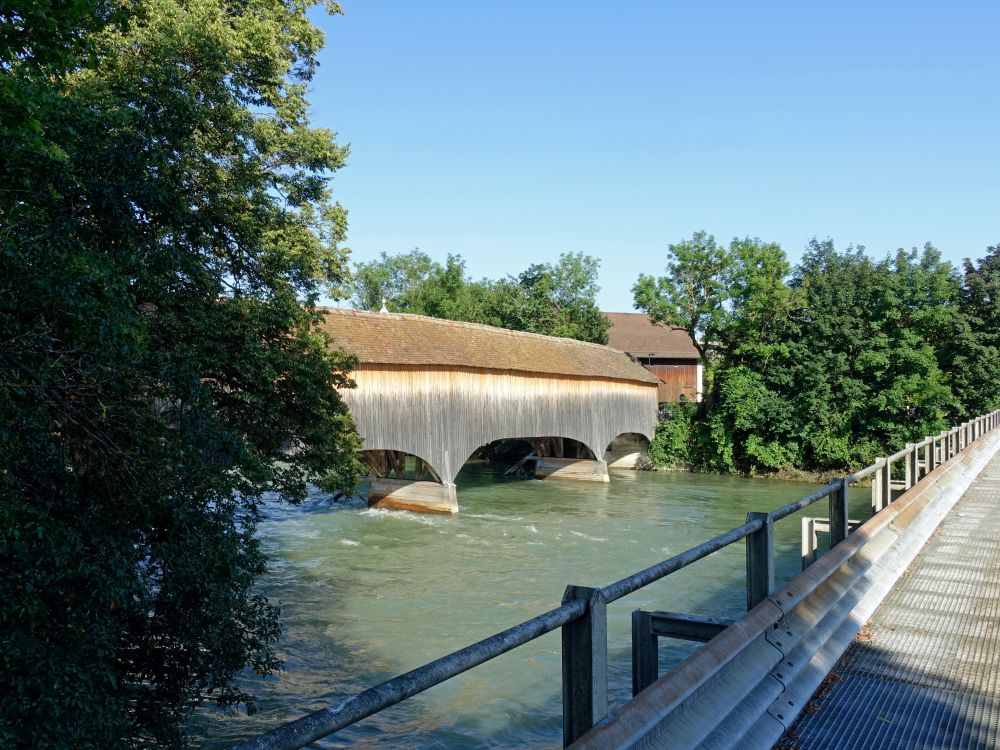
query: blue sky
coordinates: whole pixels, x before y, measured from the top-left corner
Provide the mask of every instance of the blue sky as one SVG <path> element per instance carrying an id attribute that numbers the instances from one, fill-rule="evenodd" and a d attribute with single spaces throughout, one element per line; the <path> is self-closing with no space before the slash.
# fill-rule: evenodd
<path id="1" fill-rule="evenodd" d="M 810 237 L 864 245 L 873 257 L 932 241 L 955 264 L 1000 242 L 1000 54 L 1000 2 L 571 2 L 343 0 L 345 16 L 313 16 L 328 35 L 311 91 L 313 124 L 333 129 L 352 148 L 349 163 L 332 181 L 336 197 L 349 210 L 349 239 L 355 262 L 418 248 L 442 262 L 448 252 L 464 256 L 471 277 L 503 277 L 572 250 L 601 258 L 601 307 L 608 310 L 632 309 L 631 287 L 640 272 L 661 274 L 667 246 L 704 229 L 726 243 L 735 235 L 779 242 L 794 263 Z"/>

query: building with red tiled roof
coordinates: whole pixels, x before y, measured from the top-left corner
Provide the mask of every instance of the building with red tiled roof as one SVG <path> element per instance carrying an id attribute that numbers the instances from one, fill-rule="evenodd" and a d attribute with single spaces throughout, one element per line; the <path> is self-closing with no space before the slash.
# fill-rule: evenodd
<path id="1" fill-rule="evenodd" d="M 661 323 L 653 323 L 646 313 L 635 313 L 605 312 L 612 325 L 608 333 L 608 346 L 626 353 L 647 369 L 661 381 L 658 391 L 658 402 L 677 402 L 681 400 L 701 401 L 703 386 L 703 368 L 698 350 L 686 330 Z"/>

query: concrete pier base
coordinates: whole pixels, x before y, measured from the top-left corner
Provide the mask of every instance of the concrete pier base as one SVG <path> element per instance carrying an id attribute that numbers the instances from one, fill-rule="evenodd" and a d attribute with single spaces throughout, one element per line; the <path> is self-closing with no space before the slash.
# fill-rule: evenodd
<path id="1" fill-rule="evenodd" d="M 540 457 L 536 460 L 535 477 L 539 479 L 555 479 L 560 480 L 609 482 L 608 466 L 605 461 L 571 458 Z"/>
<path id="2" fill-rule="evenodd" d="M 608 447 L 604 454 L 604 459 L 610 468 L 633 469 L 642 455 L 648 451 L 649 441 L 645 436 L 634 433 L 626 433 L 615 438 Z"/>
<path id="3" fill-rule="evenodd" d="M 444 485 L 436 482 L 407 480 L 392 478 L 377 478 L 372 480 L 368 498 L 369 507 L 384 509 L 408 510 L 413 512 L 458 513 L 458 508 L 456 488 L 454 484 Z"/>
<path id="4" fill-rule="evenodd" d="M 619 453 L 605 452 L 604 459 L 610 468 L 623 469 L 634 469 L 639 461 L 644 451 L 634 451 L 625 453 L 623 452 Z"/>

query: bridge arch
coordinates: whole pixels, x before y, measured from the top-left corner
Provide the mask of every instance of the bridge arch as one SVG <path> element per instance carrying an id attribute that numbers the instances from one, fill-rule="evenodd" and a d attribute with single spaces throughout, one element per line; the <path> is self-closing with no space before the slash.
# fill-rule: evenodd
<path id="1" fill-rule="evenodd" d="M 634 468 L 640 460 L 642 456 L 648 454 L 649 447 L 652 441 L 652 436 L 637 432 L 626 432 L 615 437 L 606 447 L 604 453 L 604 459 L 610 468 Z"/>
<path id="2" fill-rule="evenodd" d="M 437 470 L 443 489 L 453 501 L 450 509 L 457 512 L 453 480 L 465 462 L 481 445 L 513 436 L 530 439 L 560 436 L 579 441 L 594 453 L 596 463 L 603 464 L 604 448 L 619 434 L 633 432 L 652 437 L 656 416 L 656 378 L 616 349 L 572 340 L 418 316 L 329 309 L 323 326 L 335 343 L 357 356 L 358 366 L 352 375 L 357 387 L 340 392 L 356 422 L 365 449 L 395 450 L 421 457 Z"/>
<path id="3" fill-rule="evenodd" d="M 396 449 L 367 447 L 359 450 L 359 456 L 363 464 L 372 478 L 383 478 L 394 477 L 398 479 L 410 479 L 418 481 L 428 480 L 441 482 L 438 470 L 422 456 Z"/>

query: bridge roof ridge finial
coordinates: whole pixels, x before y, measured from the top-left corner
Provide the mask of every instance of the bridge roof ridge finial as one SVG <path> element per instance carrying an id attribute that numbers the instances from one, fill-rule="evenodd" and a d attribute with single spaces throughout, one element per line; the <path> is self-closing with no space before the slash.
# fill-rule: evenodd
<path id="1" fill-rule="evenodd" d="M 381 314 L 388 314 L 388 310 L 386 306 L 386 300 L 383 296 L 382 300 L 382 304 L 381 308 L 379 312 Z"/>

